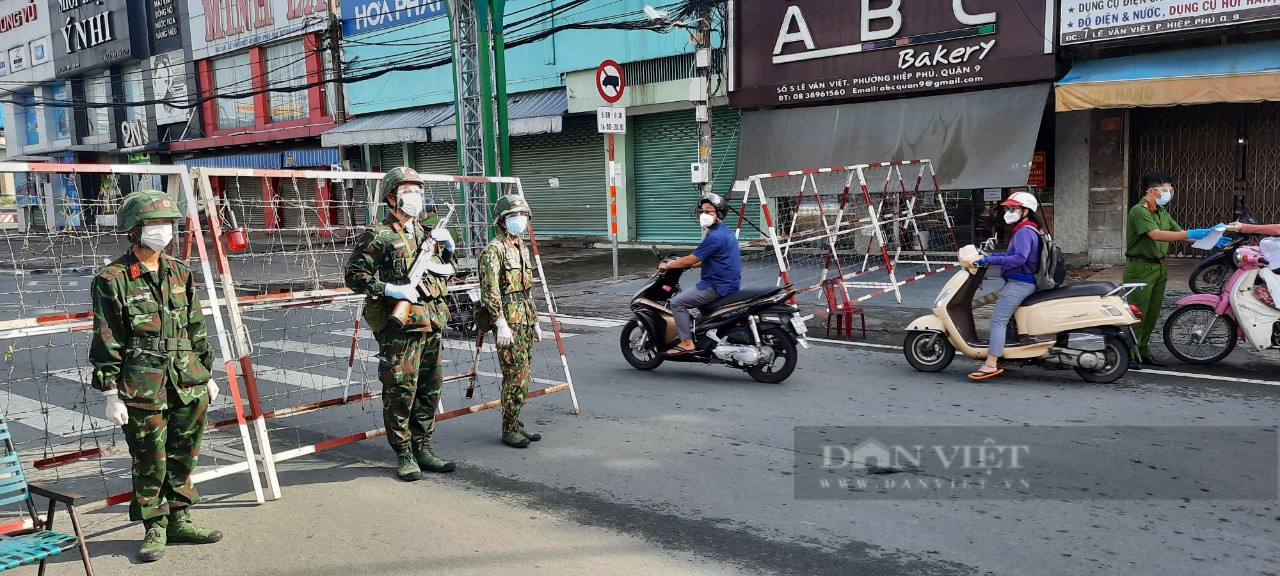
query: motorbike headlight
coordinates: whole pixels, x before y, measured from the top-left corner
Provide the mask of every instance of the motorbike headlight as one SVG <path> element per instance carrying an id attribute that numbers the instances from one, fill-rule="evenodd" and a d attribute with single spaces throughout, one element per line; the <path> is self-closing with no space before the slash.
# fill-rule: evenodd
<path id="1" fill-rule="evenodd" d="M 1242 266 L 1243 258 L 1243 253 L 1240 251 L 1235 251 L 1233 254 L 1234 265 L 1238 268 Z"/>

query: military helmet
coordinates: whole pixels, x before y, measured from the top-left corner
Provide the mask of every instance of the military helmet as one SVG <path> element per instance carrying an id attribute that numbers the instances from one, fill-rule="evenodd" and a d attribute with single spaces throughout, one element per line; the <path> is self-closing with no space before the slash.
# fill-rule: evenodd
<path id="1" fill-rule="evenodd" d="M 531 210 L 527 202 L 522 196 L 514 194 L 508 194 L 498 199 L 493 209 L 493 221 L 494 225 L 501 221 L 511 214 L 522 213 L 531 218 Z"/>
<path id="2" fill-rule="evenodd" d="M 409 167 L 403 166 L 392 169 L 385 174 L 381 181 L 380 201 L 384 201 L 389 194 L 397 189 L 400 185 L 408 183 L 422 185 L 423 181 L 421 177 L 417 171 Z"/>
<path id="3" fill-rule="evenodd" d="M 146 219 L 178 219 L 182 217 L 177 205 L 169 195 L 164 192 L 156 190 L 141 190 L 132 193 L 124 198 L 117 212 L 117 225 L 120 230 L 127 231 L 142 224 Z"/>

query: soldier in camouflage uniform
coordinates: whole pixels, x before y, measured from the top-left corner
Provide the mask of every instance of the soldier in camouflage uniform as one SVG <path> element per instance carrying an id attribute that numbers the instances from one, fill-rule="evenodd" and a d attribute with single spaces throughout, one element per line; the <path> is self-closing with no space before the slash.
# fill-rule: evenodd
<path id="1" fill-rule="evenodd" d="M 213 362 L 203 311 L 189 267 L 163 252 L 172 239 L 174 222 L 181 216 L 174 201 L 165 192 L 145 190 L 128 195 L 117 212 L 119 229 L 127 231 L 133 248 L 101 270 L 91 282 L 94 322 L 90 358 L 93 364 L 92 386 L 105 394 L 107 420 L 122 426 L 132 460 L 131 520 L 143 521 L 146 531 L 139 558 L 146 563 L 160 559 L 168 542 L 212 543 L 222 539 L 222 533 L 197 526 L 187 508 L 200 500 L 190 478 L 198 458 L 208 405 L 219 393 L 210 371 Z"/>
<path id="2" fill-rule="evenodd" d="M 441 358 L 442 334 L 449 320 L 444 279 L 430 274 L 424 276 L 421 287 L 428 297 L 421 296 L 418 288 L 407 284 L 410 270 L 417 258 L 431 258 L 444 264 L 452 260 L 453 242 L 446 228 L 427 230 L 419 219 L 424 207 L 423 182 L 417 172 L 407 166 L 390 170 L 382 180 L 380 187 L 389 212 L 381 224 L 372 227 L 360 236 L 345 269 L 345 286 L 365 296 L 364 318 L 379 343 L 379 377 L 383 387 L 384 423 L 388 440 L 397 457 L 397 474 L 401 480 L 412 481 L 419 479 L 423 469 L 433 472 L 452 472 L 456 465 L 433 454 L 430 444 L 443 379 Z M 399 301 L 411 302 L 407 318 L 402 324 L 391 316 Z M 429 235 L 436 240 L 432 253 L 420 254 L 421 244 Z"/>
<path id="3" fill-rule="evenodd" d="M 494 206 L 493 219 L 499 234 L 486 246 L 479 259 L 480 280 L 482 295 L 477 319 L 483 327 L 492 326 L 496 336 L 500 366 L 503 376 L 501 392 L 502 410 L 502 441 L 511 447 L 524 448 L 541 439 L 541 435 L 527 431 L 519 418 L 531 376 L 531 356 L 534 343 L 542 340 L 541 328 L 531 291 L 533 282 L 533 264 L 522 237 L 527 230 L 531 212 L 524 198 L 514 194 L 501 197 Z"/>

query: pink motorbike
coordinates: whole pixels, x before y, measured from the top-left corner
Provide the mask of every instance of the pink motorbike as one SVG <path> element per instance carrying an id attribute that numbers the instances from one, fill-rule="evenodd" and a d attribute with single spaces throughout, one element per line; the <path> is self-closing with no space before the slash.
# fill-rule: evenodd
<path id="1" fill-rule="evenodd" d="M 1214 364 L 1227 357 L 1242 338 L 1246 346 L 1258 351 L 1280 348 L 1280 310 L 1275 306 L 1280 294 L 1271 294 L 1265 281 L 1269 276 L 1277 286 L 1275 273 L 1269 270 L 1270 264 L 1258 248 L 1254 246 L 1237 248 L 1234 256 L 1237 267 L 1220 294 L 1194 294 L 1178 301 L 1179 308 L 1172 313 L 1164 324 L 1163 333 L 1165 344 L 1171 354 L 1185 362 L 1200 365 Z"/>

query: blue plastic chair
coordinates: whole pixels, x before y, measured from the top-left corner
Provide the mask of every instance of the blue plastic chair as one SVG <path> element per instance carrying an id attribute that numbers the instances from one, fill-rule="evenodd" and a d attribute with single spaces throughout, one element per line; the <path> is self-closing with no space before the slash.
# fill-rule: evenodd
<path id="1" fill-rule="evenodd" d="M 27 484 L 17 452 L 11 438 L 5 415 L 0 412 L 0 437 L 3 441 L 4 454 L 0 458 L 0 506 L 21 503 L 25 505 L 35 528 L 0 535 L 0 572 L 39 561 L 39 575 L 44 576 L 47 558 L 78 547 L 88 576 L 93 576 L 92 567 L 74 503 L 83 497 L 77 494 L 60 492 L 38 484 Z M 52 531 L 53 518 L 58 502 L 66 505 L 75 536 Z M 32 494 L 49 499 L 48 517 L 43 523 L 37 512 Z"/>

